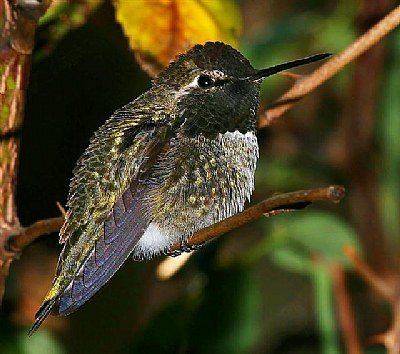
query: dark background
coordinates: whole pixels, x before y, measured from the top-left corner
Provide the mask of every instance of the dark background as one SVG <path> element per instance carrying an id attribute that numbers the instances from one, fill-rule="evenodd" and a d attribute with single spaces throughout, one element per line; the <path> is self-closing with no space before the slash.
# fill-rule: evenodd
<path id="1" fill-rule="evenodd" d="M 397 270 L 398 238 L 399 185 L 397 179 L 400 160 L 395 140 L 398 132 L 400 76 L 398 66 L 400 34 L 397 29 L 369 57 L 343 71 L 303 100 L 272 126 L 259 132 L 260 155 L 252 204 L 276 193 L 335 184 L 344 184 L 349 192 L 341 205 L 317 204 L 304 211 L 255 222 L 220 238 L 196 253 L 179 273 L 168 281 L 160 281 L 154 273 L 160 260 L 142 263 L 128 261 L 104 289 L 76 313 L 66 318 L 50 318 L 39 332 L 28 340 L 26 330 L 33 322 L 33 316 L 51 282 L 60 248 L 55 234 L 44 237 L 26 250 L 11 270 L 1 317 L 0 348 L 1 353 L 233 353 L 332 353 L 344 352 L 334 304 L 329 267 L 333 261 L 348 269 L 349 264 L 337 250 L 349 243 L 361 250 L 369 264 L 382 276 Z M 60 214 L 55 202 L 65 204 L 71 172 L 93 133 L 115 110 L 138 96 L 151 86 L 150 79 L 136 64 L 120 27 L 115 21 L 113 7 L 106 1 L 88 19 L 86 24 L 68 33 L 48 55 L 33 60 L 21 139 L 20 166 L 18 180 L 18 214 L 23 225 Z M 388 1 L 377 1 L 374 7 L 370 1 L 257 1 L 239 1 L 244 23 L 244 33 L 240 40 L 242 52 L 259 68 L 324 51 L 339 52 L 394 5 Z M 390 308 L 380 299 L 353 273 L 348 271 L 348 290 L 355 308 L 357 325 L 362 338 L 384 331 L 390 323 Z M 275 76 L 264 84 L 262 108 L 290 87 L 290 80 Z M 38 30 L 36 53 L 46 46 L 46 27 Z M 381 347 L 369 347 L 368 353 L 384 353 Z M 295 71 L 308 74 L 318 64 Z M 363 93 L 366 85 L 371 85 L 370 95 Z"/>

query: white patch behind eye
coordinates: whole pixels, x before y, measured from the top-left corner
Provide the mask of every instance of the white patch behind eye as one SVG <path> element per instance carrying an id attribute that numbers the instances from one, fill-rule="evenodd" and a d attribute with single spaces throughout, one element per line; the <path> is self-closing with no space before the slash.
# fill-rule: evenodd
<path id="1" fill-rule="evenodd" d="M 200 76 L 205 75 L 209 76 L 214 80 L 218 80 L 227 78 L 227 74 L 226 76 L 222 71 L 218 70 L 214 70 L 212 71 L 207 71 L 200 74 L 195 77 L 192 82 L 191 82 L 178 90 L 175 94 L 175 99 L 178 99 L 183 96 L 190 92 L 192 88 L 197 88 L 199 87 L 198 83 L 198 79 Z"/>

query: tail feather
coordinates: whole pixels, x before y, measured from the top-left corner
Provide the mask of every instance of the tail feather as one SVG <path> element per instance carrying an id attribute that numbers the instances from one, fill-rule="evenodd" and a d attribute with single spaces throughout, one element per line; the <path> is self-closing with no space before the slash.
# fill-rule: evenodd
<path id="1" fill-rule="evenodd" d="M 34 334 L 34 333 L 40 326 L 45 319 L 49 314 L 55 305 L 57 301 L 57 298 L 52 298 L 54 299 L 47 300 L 42 304 L 35 316 L 35 322 L 34 324 L 29 331 L 28 335 L 30 336 Z"/>

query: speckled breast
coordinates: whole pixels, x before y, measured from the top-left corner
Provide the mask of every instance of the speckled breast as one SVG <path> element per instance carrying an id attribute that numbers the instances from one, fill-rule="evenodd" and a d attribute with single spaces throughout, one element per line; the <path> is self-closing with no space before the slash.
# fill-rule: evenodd
<path id="1" fill-rule="evenodd" d="M 242 210 L 246 200 L 250 198 L 254 187 L 254 176 L 258 154 L 258 148 L 257 139 L 254 132 L 248 132 L 244 134 L 236 131 L 218 135 L 215 139 L 208 139 L 201 135 L 195 138 L 189 138 L 181 136 L 172 139 L 168 150 L 155 165 L 151 178 L 151 185 L 147 200 L 150 204 L 150 220 L 161 228 L 172 239 L 184 239 L 196 231 L 232 215 Z"/>

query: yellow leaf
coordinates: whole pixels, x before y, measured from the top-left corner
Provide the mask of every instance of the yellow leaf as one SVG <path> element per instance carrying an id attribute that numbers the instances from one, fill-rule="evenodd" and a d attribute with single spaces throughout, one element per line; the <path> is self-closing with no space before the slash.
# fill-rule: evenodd
<path id="1" fill-rule="evenodd" d="M 116 18 L 120 22 L 129 41 L 131 48 L 135 50 L 136 57 L 144 70 L 153 75 L 169 63 L 176 55 L 185 51 L 196 44 L 200 44 L 210 41 L 221 41 L 237 47 L 237 37 L 241 29 L 241 20 L 238 8 L 234 0 L 115 0 Z"/>

